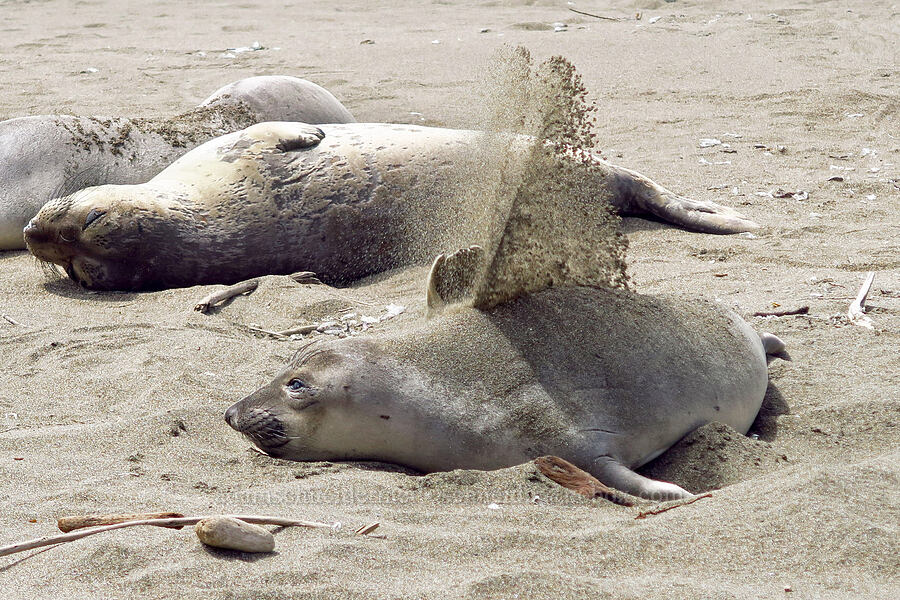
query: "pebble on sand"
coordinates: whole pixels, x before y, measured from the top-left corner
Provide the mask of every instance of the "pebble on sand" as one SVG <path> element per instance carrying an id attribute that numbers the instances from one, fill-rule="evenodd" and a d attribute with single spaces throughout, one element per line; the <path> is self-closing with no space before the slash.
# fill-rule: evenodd
<path id="1" fill-rule="evenodd" d="M 201 520 L 195 526 L 195 533 L 202 543 L 209 546 L 247 552 L 273 552 L 275 544 L 274 536 L 266 529 L 257 525 L 251 524 L 232 517 L 222 516 L 217 516 Z"/>

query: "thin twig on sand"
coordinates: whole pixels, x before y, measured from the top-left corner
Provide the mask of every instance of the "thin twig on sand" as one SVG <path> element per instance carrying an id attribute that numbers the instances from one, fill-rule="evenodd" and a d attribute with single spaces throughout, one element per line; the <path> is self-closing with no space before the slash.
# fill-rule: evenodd
<path id="1" fill-rule="evenodd" d="M 622 18 L 603 16 L 582 11 L 574 9 L 570 7 L 568 10 L 575 13 L 603 20 L 615 21 L 619 21 L 623 20 Z"/>
<path id="2" fill-rule="evenodd" d="M 203 313 L 208 312 L 212 306 L 219 303 L 237 296 L 254 291 L 259 286 L 259 278 L 256 278 L 238 283 L 216 292 L 211 293 L 202 299 L 195 305 L 194 310 Z"/>
<path id="3" fill-rule="evenodd" d="M 691 504 L 701 499 L 712 497 L 712 493 L 706 493 L 694 497 L 684 502 L 656 509 L 651 509 L 639 512 L 635 519 L 643 519 L 652 515 L 657 515 L 670 510 Z"/>
<path id="4" fill-rule="evenodd" d="M 170 527 L 194 525 L 200 521 L 215 515 L 160 519 L 146 519 L 121 522 L 100 526 L 82 529 L 63 534 L 36 539 L 6 546 L 0 547 L 0 557 L 37 548 L 74 541 L 88 536 L 131 526 L 148 525 L 162 527 Z M 335 525 L 308 521 L 266 516 L 242 515 L 226 515 L 249 523 L 275 525 L 284 527 L 293 526 L 314 528 L 335 529 Z"/>
<path id="5" fill-rule="evenodd" d="M 11 324 L 17 326 L 21 326 L 23 325 L 7 315 L 3 314 L 4 315 L 0 315 L 5 320 Z"/>
<path id="6" fill-rule="evenodd" d="M 633 506 L 633 502 L 623 493 L 607 486 L 586 472 L 565 460 L 555 456 L 543 456 L 532 461 L 541 473 L 556 483 L 583 496 L 591 499 L 601 497 L 624 506 Z"/>
<path id="7" fill-rule="evenodd" d="M 867 276 L 856 298 L 850 305 L 848 309 L 847 315 L 851 323 L 863 327 L 870 329 L 874 329 L 873 321 L 865 313 L 865 302 L 874 280 L 875 272 L 868 272 Z"/>
<path id="8" fill-rule="evenodd" d="M 251 331 L 277 338 L 283 338 L 298 334 L 305 335 L 317 331 L 321 326 L 321 324 L 308 324 L 287 329 L 280 331 L 273 331 L 254 326 L 247 326 Z"/>
<path id="9" fill-rule="evenodd" d="M 774 316 L 776 317 L 794 315 L 801 315 L 809 313 L 809 305 L 805 305 L 797 308 L 769 311 L 760 311 L 754 312 L 752 316 L 759 317 Z"/>

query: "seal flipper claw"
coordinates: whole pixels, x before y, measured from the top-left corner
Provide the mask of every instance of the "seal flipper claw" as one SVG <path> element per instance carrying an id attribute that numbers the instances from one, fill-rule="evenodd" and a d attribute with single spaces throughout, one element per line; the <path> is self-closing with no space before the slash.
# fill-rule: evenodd
<path id="1" fill-rule="evenodd" d="M 631 495 L 657 501 L 667 501 L 693 497 L 693 494 L 674 484 L 647 478 L 633 471 L 609 455 L 603 455 L 595 458 L 590 471 L 599 481 L 608 486 Z"/>

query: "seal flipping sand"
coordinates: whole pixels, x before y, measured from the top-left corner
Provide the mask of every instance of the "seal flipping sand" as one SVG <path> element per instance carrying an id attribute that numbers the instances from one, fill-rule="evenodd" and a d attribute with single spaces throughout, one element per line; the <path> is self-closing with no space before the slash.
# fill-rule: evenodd
<path id="1" fill-rule="evenodd" d="M 385 124 L 351 124 L 314 127 L 302 123 L 266 122 L 213 140 L 188 153 L 145 184 L 97 186 L 48 203 L 24 230 L 29 248 L 36 257 L 61 265 L 72 278 L 89 288 L 134 290 L 232 282 L 262 274 L 282 274 L 301 269 L 314 271 L 327 281 L 346 282 L 402 265 L 427 261 L 434 253 L 481 240 L 462 235 L 463 243 L 447 244 L 446 233 L 478 225 L 485 210 L 484 199 L 460 192 L 460 174 L 494 160 L 492 139 L 523 151 L 535 140 L 521 136 L 496 137 L 481 132 Z M 715 233 L 733 233 L 758 227 L 729 208 L 678 196 L 637 173 L 609 164 L 594 156 L 590 182 L 596 203 L 610 202 L 622 213 L 651 214 L 688 228 Z"/>
<path id="2" fill-rule="evenodd" d="M 717 420 L 745 433 L 756 417 L 767 387 L 767 354 L 783 351 L 784 343 L 769 334 L 758 335 L 740 317 L 712 302 L 650 296 L 609 288 L 560 287 L 541 290 L 492 307 L 453 307 L 434 318 L 420 319 L 373 334 L 310 344 L 269 384 L 227 409 L 227 423 L 273 457 L 297 460 L 374 460 L 401 464 L 426 472 L 463 468 L 488 470 L 510 466 L 547 454 L 559 456 L 590 472 L 605 484 L 628 493 L 658 500 L 689 496 L 680 486 L 643 477 L 632 470 L 657 456 L 698 426 Z M 461 255 L 437 258 L 428 281 L 428 305 L 432 310 L 460 296 L 455 286 L 469 286 L 474 278 L 463 275 L 474 262 L 472 248 Z"/>
<path id="3" fill-rule="evenodd" d="M 146 181 L 193 147 L 217 136 L 263 121 L 281 120 L 320 123 L 341 123 L 354 121 L 352 116 L 328 90 L 306 80 L 284 76 L 259 76 L 234 82 L 216 91 L 197 108 L 170 119 L 137 119 L 82 117 L 65 115 L 51 115 L 17 118 L 0 122 L 0 250 L 25 248 L 22 229 L 49 199 L 72 193 L 84 187 L 106 183 L 138 183 Z"/>

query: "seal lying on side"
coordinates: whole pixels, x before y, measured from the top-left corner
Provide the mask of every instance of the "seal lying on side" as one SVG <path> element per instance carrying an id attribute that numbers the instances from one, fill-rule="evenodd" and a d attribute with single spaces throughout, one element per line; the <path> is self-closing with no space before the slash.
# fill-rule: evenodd
<path id="1" fill-rule="evenodd" d="M 234 82 L 216 91 L 197 108 L 169 119 L 137 119 L 82 117 L 66 115 L 51 115 L 17 118 L 0 122 L 0 250 L 25 248 L 22 229 L 49 199 L 69 194 L 84 187 L 106 183 L 140 183 L 146 181 L 193 147 L 215 137 L 259 122 L 276 120 L 327 123 L 354 122 L 353 116 L 327 90 L 306 80 L 284 76 L 259 76 Z"/>
<path id="2" fill-rule="evenodd" d="M 314 343 L 299 352 L 288 366 L 269 384 L 227 409 L 225 421 L 272 457 L 296 460 L 374 460 L 405 465 L 426 472 L 456 469 L 495 469 L 519 464 L 542 455 L 557 455 L 588 471 L 605 484 L 627 493 L 657 500 L 691 495 L 674 484 L 651 480 L 632 470 L 656 457 L 698 426 L 717 420 L 745 433 L 756 417 L 767 387 L 767 354 L 784 350 L 780 340 L 768 334 L 759 335 L 734 313 L 712 302 L 640 295 L 623 290 L 576 287 L 549 288 L 485 310 L 456 307 L 437 316 L 369 335 Z M 446 284 L 447 260 L 440 256 L 430 274 L 429 308 L 439 308 L 438 289 L 453 297 Z"/>
<path id="3" fill-rule="evenodd" d="M 90 288 L 132 290 L 233 282 L 259 275 L 311 270 L 330 282 L 346 282 L 402 265 L 425 262 L 438 250 L 452 250 L 442 238 L 447 231 L 466 226 L 484 212 L 485 198 L 460 193 L 460 177 L 472 165 L 490 163 L 494 158 L 482 132 L 384 124 L 354 124 L 314 127 L 300 123 L 267 122 L 212 140 L 188 153 L 144 185 L 100 185 L 48 203 L 24 230 L 29 248 L 36 257 L 62 266 L 71 278 Z M 678 196 L 635 172 L 605 163 L 597 156 L 589 175 L 596 202 L 611 202 L 621 213 L 650 214 L 688 228 L 715 233 L 733 233 L 758 227 L 729 208 Z M 525 151 L 535 140 L 505 135 L 503 144 Z"/>

